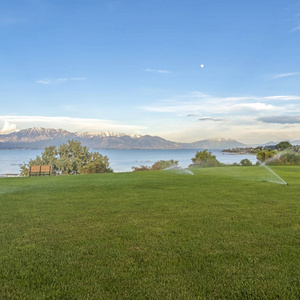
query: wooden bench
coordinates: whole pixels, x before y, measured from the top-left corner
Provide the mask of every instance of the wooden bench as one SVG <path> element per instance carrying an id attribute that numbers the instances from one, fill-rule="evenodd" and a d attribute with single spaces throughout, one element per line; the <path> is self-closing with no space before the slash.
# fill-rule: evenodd
<path id="1" fill-rule="evenodd" d="M 29 175 L 30 176 L 34 176 L 51 175 L 52 167 L 51 165 L 39 165 L 35 166 L 29 166 L 29 171 L 28 169 Z"/>

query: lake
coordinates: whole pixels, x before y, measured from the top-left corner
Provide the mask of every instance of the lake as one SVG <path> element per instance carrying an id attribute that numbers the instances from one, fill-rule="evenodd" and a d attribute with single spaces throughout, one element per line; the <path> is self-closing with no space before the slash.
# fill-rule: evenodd
<path id="1" fill-rule="evenodd" d="M 162 160 L 168 160 L 173 159 L 179 161 L 179 166 L 184 168 L 191 164 L 191 160 L 195 155 L 197 150 L 186 149 L 166 150 L 108 150 L 92 150 L 108 156 L 110 163 L 110 167 L 116 172 L 128 172 L 132 171 L 132 167 L 143 165 L 150 166 L 157 161 Z M 44 150 L 0 150 L 0 176 L 4 176 L 6 174 L 19 174 L 20 170 L 20 164 L 28 163 L 30 159 L 34 159 L 37 155 L 41 155 Z M 255 155 L 247 155 L 223 153 L 222 150 L 208 150 L 221 162 L 227 164 L 239 163 L 242 159 L 246 158 L 255 164 L 257 160 Z"/>

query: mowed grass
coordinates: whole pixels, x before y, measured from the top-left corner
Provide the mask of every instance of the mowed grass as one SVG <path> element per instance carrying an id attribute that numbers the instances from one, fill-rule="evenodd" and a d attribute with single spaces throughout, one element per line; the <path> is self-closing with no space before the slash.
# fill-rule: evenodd
<path id="1" fill-rule="evenodd" d="M 0 299 L 300 299 L 300 210 L 299 205 L 300 193 L 300 167 L 272 167 L 289 185 L 272 183 L 277 180 L 262 167 L 223 167 L 193 170 L 193 176 L 184 171 L 161 171 L 52 177 L 10 178 L 0 179 Z"/>

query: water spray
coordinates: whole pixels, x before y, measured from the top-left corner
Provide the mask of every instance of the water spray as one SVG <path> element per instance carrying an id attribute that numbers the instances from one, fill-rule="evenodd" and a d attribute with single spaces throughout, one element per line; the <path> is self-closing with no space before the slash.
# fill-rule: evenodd
<path id="1" fill-rule="evenodd" d="M 285 181 L 277 174 L 270 168 L 266 165 L 266 162 L 265 162 L 261 164 L 260 163 L 260 167 L 264 167 L 265 168 L 279 179 L 281 181 L 278 183 L 287 185 L 289 184 Z"/>
<path id="2" fill-rule="evenodd" d="M 179 173 L 183 174 L 194 175 L 194 173 L 186 168 L 184 168 L 176 166 L 173 166 L 169 167 L 163 170 L 170 170 L 179 171 Z"/>

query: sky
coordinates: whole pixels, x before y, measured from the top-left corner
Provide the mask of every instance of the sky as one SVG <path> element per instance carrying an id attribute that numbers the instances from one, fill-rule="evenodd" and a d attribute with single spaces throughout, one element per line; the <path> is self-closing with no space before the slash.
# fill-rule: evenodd
<path id="1" fill-rule="evenodd" d="M 247 144 L 299 140 L 300 134 L 300 0 L 110 0 L 0 0 L 0 133 L 5 134 L 30 127 L 60 128 L 75 132 L 111 131 L 132 134 L 153 135 L 179 142 L 192 142 L 210 138 L 231 138 Z"/>

